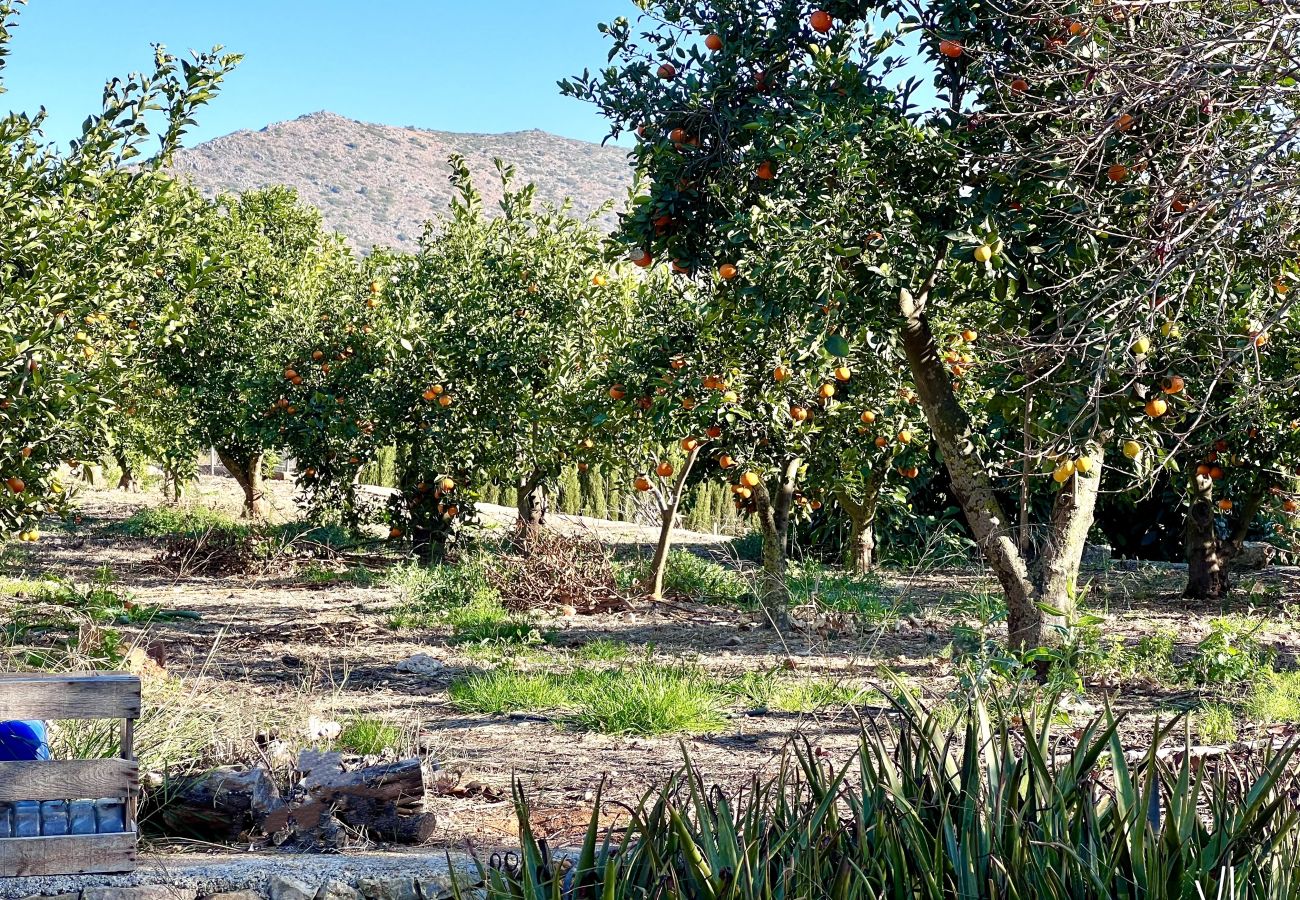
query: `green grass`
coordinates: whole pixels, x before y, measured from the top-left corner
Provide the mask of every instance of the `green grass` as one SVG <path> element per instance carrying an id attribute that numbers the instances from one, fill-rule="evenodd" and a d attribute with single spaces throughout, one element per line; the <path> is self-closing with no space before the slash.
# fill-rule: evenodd
<path id="1" fill-rule="evenodd" d="M 625 643 L 603 638 L 598 638 L 583 645 L 575 651 L 576 658 L 586 661 L 594 661 L 613 662 L 620 661 L 628 657 L 630 650 L 629 645 Z"/>
<path id="2" fill-rule="evenodd" d="M 1204 742 L 1217 744 L 1236 742 L 1238 734 L 1235 713 L 1230 705 L 1223 703 L 1206 703 L 1194 713 L 1193 718 L 1196 732 Z"/>
<path id="3" fill-rule="evenodd" d="M 878 703 L 884 700 L 878 692 L 847 682 L 829 679 L 806 679 L 786 677 L 775 671 L 750 671 L 725 683 L 722 689 L 729 695 L 739 699 L 751 708 L 772 710 L 781 712 L 811 714 L 825 710 Z"/>
<path id="4" fill-rule="evenodd" d="M 578 705 L 573 718 L 580 727 L 608 734 L 647 736 L 682 733 L 687 734 L 706 734 L 723 730 L 728 722 L 723 709 L 724 699 L 716 682 L 697 669 L 683 666 L 661 666 L 647 663 L 630 668 L 603 673 L 590 680 L 580 679 L 575 694 Z"/>
<path id="5" fill-rule="evenodd" d="M 726 698 L 718 682 L 697 668 L 678 665 L 663 665 L 642 661 L 628 667 L 613 669 L 576 668 L 565 673 L 523 672 L 505 667 L 454 681 L 449 692 L 454 703 L 463 711 L 498 714 L 522 711 L 556 713 L 581 728 L 602 733 L 647 736 L 669 734 L 701 734 L 719 731 L 726 726 Z"/>
<path id="6" fill-rule="evenodd" d="M 338 748 L 361 755 L 376 755 L 387 749 L 401 750 L 405 742 L 406 734 L 402 728 L 380 720 L 363 718 L 350 721 L 344 726 L 335 743 Z"/>
<path id="7" fill-rule="evenodd" d="M 735 570 L 704 558 L 690 551 L 678 549 L 669 551 L 664 574 L 664 591 L 666 595 L 683 597 L 694 602 L 714 604 L 748 606 L 754 603 L 754 592 L 747 580 Z M 624 590 L 633 590 L 649 571 L 651 559 L 641 558 L 630 564 L 619 568 L 616 574 L 619 587 Z"/>
<path id="8" fill-rule="evenodd" d="M 1275 672 L 1254 684 L 1244 706 L 1245 714 L 1250 721 L 1268 724 L 1300 721 L 1300 671 Z"/>
<path id="9" fill-rule="evenodd" d="M 140 538 L 160 538 L 173 536 L 190 537 L 199 537 L 212 532 L 218 532 L 241 538 L 251 537 L 254 528 L 249 524 L 240 522 L 221 511 L 203 506 L 182 507 L 165 505 L 137 510 L 128 518 L 111 527 L 114 532 Z"/>
<path id="10" fill-rule="evenodd" d="M 875 624 L 885 624 L 895 621 L 902 615 L 917 611 L 914 603 L 899 601 L 889 593 L 881 577 L 876 574 L 857 574 L 829 568 L 821 564 L 809 562 L 798 566 L 788 580 L 793 603 L 797 605 L 812 603 L 834 611 L 853 614 Z"/>
<path id="11" fill-rule="evenodd" d="M 499 592 L 489 581 L 486 556 L 476 556 L 455 564 L 427 566 L 412 564 L 394 569 L 388 576 L 387 582 L 398 589 L 401 599 L 399 606 L 389 615 L 388 625 L 396 629 L 430 628 L 448 625 L 452 630 L 451 642 L 463 644 L 493 643 L 540 644 L 544 639 L 527 616 L 511 613 L 502 606 Z"/>
<path id="12" fill-rule="evenodd" d="M 300 577 L 309 584 L 318 585 L 350 585 L 358 587 L 372 587 L 384 582 L 384 575 L 364 566 L 354 566 L 338 571 L 314 562 L 300 571 Z"/>
<path id="13" fill-rule="evenodd" d="M 542 711 L 558 709 L 566 706 L 569 700 L 569 693 L 556 676 L 550 673 L 522 672 L 507 668 L 499 668 L 482 673 L 478 673 L 456 681 L 450 686 L 449 695 L 454 704 L 463 711 L 491 714 L 501 714 L 523 711 Z"/>

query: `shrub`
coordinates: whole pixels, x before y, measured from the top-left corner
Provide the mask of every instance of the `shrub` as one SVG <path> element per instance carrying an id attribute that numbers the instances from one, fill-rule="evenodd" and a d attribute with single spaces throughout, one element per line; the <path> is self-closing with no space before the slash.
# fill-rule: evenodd
<path id="1" fill-rule="evenodd" d="M 675 596 L 702 603 L 734 605 L 750 605 L 755 599 L 751 586 L 743 576 L 733 569 L 703 558 L 689 551 L 678 549 L 669 552 L 664 574 L 664 593 L 668 596 Z M 624 569 L 621 580 L 627 589 L 640 582 L 650 566 L 650 559 L 639 559 L 636 563 Z"/>

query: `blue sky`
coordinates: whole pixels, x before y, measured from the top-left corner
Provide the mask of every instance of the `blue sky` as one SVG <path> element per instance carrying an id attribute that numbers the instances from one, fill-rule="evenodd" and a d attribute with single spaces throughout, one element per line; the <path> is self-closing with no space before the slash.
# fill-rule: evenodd
<path id="1" fill-rule="evenodd" d="M 457 131 L 496 132 L 539 128 L 570 137 L 598 141 L 605 135 L 605 123 L 592 106 L 558 96 L 556 80 L 604 64 L 608 45 L 596 29 L 597 23 L 637 12 L 630 0 L 369 0 L 361 3 L 330 0 L 165 0 L 32 0 L 21 9 L 4 78 L 8 93 L 0 95 L 0 108 L 33 111 L 43 103 L 50 113 L 47 137 L 63 143 L 76 135 L 85 116 L 98 108 L 105 79 L 151 67 L 150 43 L 161 42 L 174 52 L 220 44 L 246 57 L 219 98 L 200 113 L 200 126 L 186 141 L 190 144 L 243 128 L 254 128 L 322 109 L 365 121 Z"/>

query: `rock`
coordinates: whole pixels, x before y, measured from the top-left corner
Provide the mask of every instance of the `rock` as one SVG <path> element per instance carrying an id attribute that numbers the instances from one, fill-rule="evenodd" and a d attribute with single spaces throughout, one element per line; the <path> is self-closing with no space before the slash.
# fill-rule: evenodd
<path id="1" fill-rule="evenodd" d="M 196 889 L 167 885 L 142 885 L 127 887 L 106 886 L 96 887 L 86 887 L 81 894 L 82 900 L 193 900 L 197 895 Z"/>
<path id="2" fill-rule="evenodd" d="M 425 899 L 451 895 L 453 886 L 451 878 L 447 875 L 437 874 L 427 874 L 419 877 L 418 882 L 420 891 Z"/>
<path id="3" fill-rule="evenodd" d="M 351 886 L 345 882 L 338 879 L 330 878 L 322 885 L 317 896 L 317 900 L 359 900 L 360 894 Z"/>
<path id="4" fill-rule="evenodd" d="M 1242 545 L 1241 551 L 1231 560 L 1230 568 L 1239 571 L 1256 570 L 1265 568 L 1272 564 L 1277 553 L 1276 548 L 1264 542 L 1245 541 Z"/>
<path id="5" fill-rule="evenodd" d="M 423 675 L 438 675 L 444 667 L 444 663 L 432 655 L 420 652 L 398 663 L 395 668 L 401 672 Z"/>
<path id="6" fill-rule="evenodd" d="M 1087 543 L 1084 548 L 1081 561 L 1081 566 L 1089 568 L 1104 568 L 1110 565 L 1112 558 L 1112 548 L 1108 545 Z"/>
<path id="7" fill-rule="evenodd" d="M 273 873 L 267 880 L 266 890 L 270 900 L 314 900 L 317 894 L 317 888 L 295 877 L 279 873 Z"/>
<path id="8" fill-rule="evenodd" d="M 263 900 L 262 896 L 259 892 L 251 890 L 242 890 L 238 891 L 224 892 L 205 896 L 202 900 Z"/>
<path id="9" fill-rule="evenodd" d="M 358 882 L 358 889 L 363 897 L 367 900 L 422 900 L 414 878 L 409 876 L 386 877 L 388 878 L 370 877 L 361 878 Z"/>
<path id="10" fill-rule="evenodd" d="M 744 642 L 743 639 L 738 636 L 732 636 L 725 641 L 724 646 L 731 647 L 737 647 L 742 646 Z"/>

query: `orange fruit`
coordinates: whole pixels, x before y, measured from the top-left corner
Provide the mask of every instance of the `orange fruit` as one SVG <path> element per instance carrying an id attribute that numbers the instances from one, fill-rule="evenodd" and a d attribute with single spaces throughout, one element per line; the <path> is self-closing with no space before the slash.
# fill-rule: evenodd
<path id="1" fill-rule="evenodd" d="M 648 479 L 643 476 L 638 476 L 634 482 L 634 486 L 637 491 L 646 492 L 651 489 L 651 485 Z"/>
<path id="2" fill-rule="evenodd" d="M 625 397 L 625 390 L 622 384 L 615 384 L 609 388 L 608 395 L 616 401 L 621 400 Z"/>
<path id="3" fill-rule="evenodd" d="M 695 408 L 697 401 L 692 397 L 687 396 L 682 399 L 682 407 L 688 410 Z"/>
<path id="4" fill-rule="evenodd" d="M 1125 165 L 1116 163 L 1110 166 L 1107 170 L 1107 176 L 1109 180 L 1116 183 L 1123 182 L 1128 176 L 1129 170 Z"/>
<path id="5" fill-rule="evenodd" d="M 1127 113 L 1124 113 L 1117 118 L 1114 128 L 1118 131 L 1126 131 L 1130 129 L 1134 123 L 1135 120 L 1133 116 Z"/>
<path id="6" fill-rule="evenodd" d="M 599 287 L 604 287 L 607 283 L 606 275 L 597 273 L 599 274 L 594 275 L 592 279 L 592 285 Z"/>
<path id="7" fill-rule="evenodd" d="M 688 138 L 686 131 L 682 128 L 678 127 L 671 130 L 669 134 L 669 138 L 671 142 L 680 144 L 685 142 Z"/>
<path id="8" fill-rule="evenodd" d="M 699 447 L 699 441 L 693 437 L 685 437 L 680 443 L 681 448 L 688 453 Z"/>
<path id="9" fill-rule="evenodd" d="M 439 486 L 444 493 L 450 492 L 455 489 L 455 481 L 449 477 L 445 477 L 440 481 Z"/>
<path id="10" fill-rule="evenodd" d="M 829 33 L 833 25 L 833 19 L 831 15 L 823 10 L 818 10 L 813 12 L 810 18 L 810 24 L 814 31 L 823 34 Z"/>
<path id="11" fill-rule="evenodd" d="M 876 414 L 870 410 L 866 410 L 861 413 L 860 420 L 865 424 L 873 424 L 876 420 Z"/>
<path id="12" fill-rule="evenodd" d="M 831 383 L 824 383 L 819 386 L 818 395 L 823 399 L 829 399 L 833 397 L 835 393 L 835 385 Z"/>
<path id="13" fill-rule="evenodd" d="M 579 463 L 577 467 L 579 472 L 586 473 L 589 469 L 589 463 L 583 462 Z"/>
<path id="14" fill-rule="evenodd" d="M 663 478 L 671 477 L 673 473 L 673 467 L 667 460 L 659 463 L 656 469 L 657 475 Z"/>
<path id="15" fill-rule="evenodd" d="M 453 400 L 452 396 L 448 394 L 444 394 L 440 396 L 438 401 L 440 406 L 444 407 L 448 407 L 452 404 Z"/>
<path id="16" fill-rule="evenodd" d="M 728 263 L 724 263 L 719 267 L 718 272 L 719 277 L 725 281 L 729 281 L 735 278 L 738 274 L 738 269 L 734 264 Z"/>
<path id="17" fill-rule="evenodd" d="M 961 332 L 961 339 L 967 343 L 971 343 L 977 340 L 978 334 L 974 329 L 966 329 Z"/>
<path id="18" fill-rule="evenodd" d="M 1162 384 L 1162 389 L 1165 394 L 1176 394 L 1182 392 L 1185 386 L 1184 379 L 1180 376 L 1175 375 L 1165 378 Z"/>
<path id="19" fill-rule="evenodd" d="M 750 488 L 737 485 L 734 489 L 734 493 L 739 497 L 743 499 L 749 499 L 752 495 L 752 491 Z"/>
<path id="20" fill-rule="evenodd" d="M 760 477 L 756 472 L 748 471 L 741 475 L 740 481 L 744 486 L 752 488 L 757 486 L 760 482 Z"/>
<path id="21" fill-rule="evenodd" d="M 940 54 L 948 58 L 958 58 L 963 54 L 964 50 L 962 44 L 956 41 L 944 39 L 939 42 L 939 50 Z"/>
<path id="22" fill-rule="evenodd" d="M 887 438 L 883 436 L 877 436 L 874 441 L 876 447 L 882 448 L 886 447 L 889 443 Z"/>
<path id="23" fill-rule="evenodd" d="M 851 369 L 847 366 L 839 366 L 834 369 L 834 376 L 838 382 L 846 382 L 850 380 L 851 376 Z"/>
<path id="24" fill-rule="evenodd" d="M 427 389 L 423 392 L 422 397 L 426 402 L 432 402 L 436 399 L 438 395 L 431 389 Z"/>
<path id="25" fill-rule="evenodd" d="M 722 428 L 717 425 L 711 425 L 706 430 L 706 434 L 710 439 L 715 439 L 721 436 L 722 432 Z"/>
<path id="26" fill-rule="evenodd" d="M 285 379 L 291 381 L 298 377 L 298 373 L 294 369 L 290 368 L 286 368 L 283 374 Z"/>
<path id="27" fill-rule="evenodd" d="M 729 468 L 734 464 L 734 460 L 728 454 L 724 454 L 719 457 L 718 463 L 720 468 L 725 469 Z"/>
<path id="28" fill-rule="evenodd" d="M 323 358 L 324 354 L 322 350 L 315 350 L 312 354 L 312 360 L 318 361 Z"/>
<path id="29" fill-rule="evenodd" d="M 1209 476 L 1211 469 L 1209 465 L 1205 464 L 1199 464 L 1196 469 L 1196 474 L 1199 476 Z"/>
<path id="30" fill-rule="evenodd" d="M 1027 90 L 1029 86 L 1027 81 L 1022 78 L 1016 78 L 1011 83 L 1010 88 L 1013 93 L 1022 93 Z"/>
<path id="31" fill-rule="evenodd" d="M 788 380 L 791 376 L 790 370 L 784 366 L 777 366 L 773 372 L 773 380 L 779 383 Z"/>
<path id="32" fill-rule="evenodd" d="M 679 370 L 687 364 L 682 357 L 678 356 L 670 359 L 670 367 L 675 370 Z"/>
<path id="33" fill-rule="evenodd" d="M 653 262 L 653 256 L 647 251 L 643 250 L 638 253 L 631 256 L 630 258 L 633 263 L 639 267 L 646 268 L 650 266 Z"/>
<path id="34" fill-rule="evenodd" d="M 1233 502 L 1229 499 L 1224 498 L 1219 500 L 1217 504 L 1219 509 L 1225 512 L 1231 510 L 1233 506 Z"/>
<path id="35" fill-rule="evenodd" d="M 1156 418 L 1163 416 L 1167 412 L 1168 404 L 1164 400 L 1158 397 L 1153 397 L 1146 403 L 1145 412 L 1149 417 Z"/>
<path id="36" fill-rule="evenodd" d="M 403 534 L 402 529 L 394 525 L 390 530 L 389 537 L 390 535 L 390 539 L 399 539 Z"/>
<path id="37" fill-rule="evenodd" d="M 1295 513 L 1300 507 L 1294 499 L 1289 499 L 1283 502 L 1283 509 L 1289 513 Z"/>
<path id="38" fill-rule="evenodd" d="M 657 73 L 659 78 L 666 80 L 671 80 L 676 77 L 677 71 L 675 66 L 670 63 L 663 63 L 659 68 Z"/>
<path id="39" fill-rule="evenodd" d="M 23 493 L 26 487 L 25 482 L 20 478 L 16 476 L 11 476 L 5 481 L 8 488 L 12 493 L 17 494 Z"/>
<path id="40" fill-rule="evenodd" d="M 1171 208 L 1174 213 L 1182 213 L 1186 212 L 1190 205 L 1186 200 L 1176 197 L 1171 202 Z"/>
<path id="41" fill-rule="evenodd" d="M 912 439 L 912 435 L 910 431 L 904 428 L 897 436 L 899 443 L 906 444 L 910 443 Z"/>
<path id="42" fill-rule="evenodd" d="M 760 163 L 756 170 L 756 176 L 761 180 L 771 180 L 775 178 L 775 170 L 773 164 L 769 161 L 765 161 Z"/>
<path id="43" fill-rule="evenodd" d="M 1224 471 L 1219 466 L 1214 466 L 1209 469 L 1208 474 L 1211 479 L 1216 480 L 1222 479 L 1224 476 Z"/>
<path id="44" fill-rule="evenodd" d="M 790 407 L 789 414 L 792 420 L 796 422 L 801 422 L 806 421 L 808 417 L 808 410 L 798 405 Z"/>
<path id="45" fill-rule="evenodd" d="M 721 37 L 716 34 L 709 34 L 705 39 L 705 46 L 710 50 L 715 52 L 720 51 L 723 47 L 723 42 Z"/>

